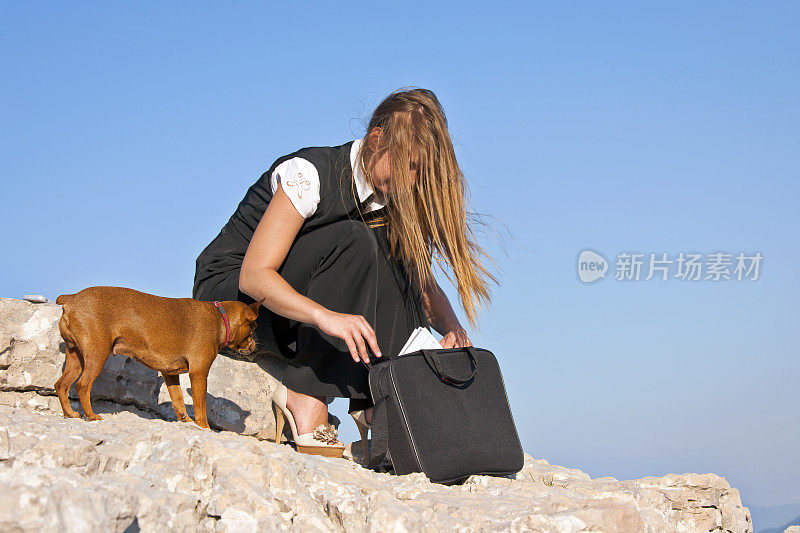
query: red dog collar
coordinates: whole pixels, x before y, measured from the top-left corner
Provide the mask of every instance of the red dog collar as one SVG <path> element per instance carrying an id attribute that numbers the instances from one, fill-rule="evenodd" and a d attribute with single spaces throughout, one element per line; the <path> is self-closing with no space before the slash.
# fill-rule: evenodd
<path id="1" fill-rule="evenodd" d="M 213 301 L 213 305 L 218 309 L 222 316 L 225 328 L 225 340 L 223 346 L 227 345 L 230 339 L 230 330 L 229 319 L 227 314 L 222 304 L 218 301 Z"/>

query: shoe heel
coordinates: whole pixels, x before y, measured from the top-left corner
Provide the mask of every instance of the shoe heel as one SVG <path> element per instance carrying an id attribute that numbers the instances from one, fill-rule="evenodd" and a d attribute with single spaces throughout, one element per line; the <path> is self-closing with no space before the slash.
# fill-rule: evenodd
<path id="1" fill-rule="evenodd" d="M 283 429 L 284 423 L 288 421 L 289 426 L 293 439 L 297 439 L 298 434 L 296 424 L 291 412 L 286 405 L 287 401 L 288 389 L 280 382 L 273 392 L 272 400 L 273 406 L 276 412 L 276 426 L 277 432 L 276 439 L 276 443 L 280 443 L 281 434 Z M 280 428 L 277 427 L 280 423 Z"/>
<path id="2" fill-rule="evenodd" d="M 363 457 L 365 462 L 369 460 L 367 445 L 367 440 L 368 428 L 359 424 L 357 424 L 361 438 L 362 444 Z"/>
<path id="3" fill-rule="evenodd" d="M 278 405 L 273 404 L 273 408 L 275 412 L 276 420 L 276 426 L 275 443 L 280 444 L 283 430 L 285 422 L 285 417 L 282 411 Z"/>
<path id="4" fill-rule="evenodd" d="M 367 437 L 369 429 L 369 425 L 367 425 L 365 421 L 362 421 L 363 416 L 363 411 L 356 411 L 350 413 L 359 431 L 361 437 L 363 456 L 365 463 L 369 458 L 368 454 L 367 441 Z"/>

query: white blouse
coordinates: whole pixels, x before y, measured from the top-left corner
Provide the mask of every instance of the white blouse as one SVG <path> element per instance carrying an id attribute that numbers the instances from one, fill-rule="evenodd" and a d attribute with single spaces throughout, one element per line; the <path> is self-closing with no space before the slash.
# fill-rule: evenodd
<path id="1" fill-rule="evenodd" d="M 282 185 L 284 191 L 301 216 L 306 219 L 313 215 L 320 201 L 320 183 L 318 171 L 310 161 L 300 157 L 294 157 L 283 162 L 276 167 L 270 178 L 272 193 L 276 193 L 278 182 Z M 354 140 L 350 152 L 350 161 L 357 193 L 360 202 L 364 202 L 374 192 L 367 182 L 365 177 L 361 171 L 360 165 L 356 165 L 356 156 L 359 148 L 364 138 Z M 363 212 L 370 212 L 384 207 L 385 203 L 379 202 L 373 199 L 365 208 Z"/>

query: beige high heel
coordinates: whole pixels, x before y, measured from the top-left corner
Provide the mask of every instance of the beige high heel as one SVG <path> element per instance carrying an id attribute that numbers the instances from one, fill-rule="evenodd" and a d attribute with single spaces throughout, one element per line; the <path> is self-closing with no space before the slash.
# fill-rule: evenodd
<path id="1" fill-rule="evenodd" d="M 349 412 L 355 422 L 360 434 L 361 438 L 363 452 L 363 456 L 365 463 L 369 460 L 367 444 L 367 435 L 371 425 L 366 420 L 366 416 L 364 410 L 355 411 Z"/>
<path id="2" fill-rule="evenodd" d="M 337 440 L 337 430 L 330 424 L 321 424 L 316 427 L 313 432 L 298 435 L 297 428 L 293 415 L 286 406 L 288 390 L 281 382 L 274 392 L 272 400 L 276 418 L 276 429 L 275 442 L 279 444 L 284 427 L 285 421 L 288 420 L 293 439 L 298 452 L 303 453 L 328 457 L 341 458 L 344 450 L 344 445 Z"/>

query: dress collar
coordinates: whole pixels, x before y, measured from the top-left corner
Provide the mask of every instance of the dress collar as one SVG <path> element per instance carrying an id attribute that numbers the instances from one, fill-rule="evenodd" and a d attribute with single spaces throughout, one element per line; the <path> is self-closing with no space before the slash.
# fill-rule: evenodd
<path id="1" fill-rule="evenodd" d="M 361 170 L 361 166 L 356 164 L 356 158 L 359 148 L 366 137 L 354 140 L 351 146 L 350 153 L 350 158 L 352 173 L 358 196 L 359 202 L 363 202 L 374 192 L 367 182 L 366 178 Z M 385 207 L 386 203 L 378 201 L 374 198 L 366 208 L 365 212 L 376 210 Z"/>

